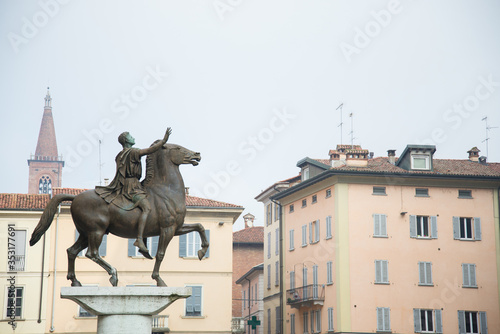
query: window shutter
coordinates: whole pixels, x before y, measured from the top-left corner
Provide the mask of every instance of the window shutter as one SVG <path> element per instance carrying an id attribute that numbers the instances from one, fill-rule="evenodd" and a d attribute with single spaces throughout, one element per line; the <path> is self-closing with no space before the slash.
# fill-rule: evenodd
<path id="1" fill-rule="evenodd" d="M 208 242 L 210 243 L 210 230 L 208 229 L 206 230 L 205 231 L 206 237 Z M 205 255 L 206 258 L 209 258 L 210 254 L 210 249 L 211 247 L 209 246 Z"/>
<path id="2" fill-rule="evenodd" d="M 387 216 L 385 214 L 381 214 L 383 215 L 380 215 L 380 232 L 382 236 L 387 236 Z"/>
<path id="3" fill-rule="evenodd" d="M 374 234 L 375 236 L 379 236 L 381 234 L 380 229 L 380 215 L 378 214 L 373 214 L 374 226 Z"/>
<path id="4" fill-rule="evenodd" d="M 388 278 L 388 261 L 384 260 L 383 262 L 382 260 L 382 279 L 384 283 L 387 283 L 389 281 Z"/>
<path id="5" fill-rule="evenodd" d="M 488 332 L 487 325 L 487 321 L 486 312 L 477 312 L 479 313 L 480 321 L 480 326 L 481 330 L 480 333 L 483 334 L 487 334 Z"/>
<path id="6" fill-rule="evenodd" d="M 268 260 L 271 256 L 271 232 L 268 232 L 267 239 L 267 254 Z"/>
<path id="7" fill-rule="evenodd" d="M 133 244 L 135 240 L 136 239 L 128 239 L 128 256 L 131 257 L 135 256 L 136 254 L 135 246 Z"/>
<path id="8" fill-rule="evenodd" d="M 459 221 L 459 217 L 455 217 L 454 215 L 453 220 L 453 235 L 455 240 L 460 239 L 460 232 Z"/>
<path id="9" fill-rule="evenodd" d="M 309 243 L 312 244 L 313 242 L 313 226 L 311 221 L 309 224 Z"/>
<path id="10" fill-rule="evenodd" d="M 99 247 L 99 255 L 102 256 L 106 256 L 107 240 L 107 234 L 104 234 L 102 239 L 101 244 Z"/>
<path id="11" fill-rule="evenodd" d="M 311 310 L 310 315 L 311 313 L 310 317 L 311 321 L 311 333 L 314 333 L 314 326 L 315 322 L 314 311 Z"/>
<path id="12" fill-rule="evenodd" d="M 201 312 L 201 303 L 202 287 L 200 286 L 195 286 L 197 287 L 192 287 L 192 291 L 194 299 L 193 301 L 194 309 L 195 312 Z"/>
<path id="13" fill-rule="evenodd" d="M 307 267 L 304 267 L 303 270 L 303 285 L 304 287 L 307 286 Z M 304 292 L 308 291 L 306 290 L 308 289 L 304 289 Z"/>
<path id="14" fill-rule="evenodd" d="M 267 269 L 267 288 L 270 289 L 271 285 L 271 266 L 272 265 L 268 264 Z"/>
<path id="15" fill-rule="evenodd" d="M 294 231 L 292 228 L 289 232 L 289 250 L 293 250 L 294 248 Z"/>
<path id="16" fill-rule="evenodd" d="M 432 216 L 430 217 L 431 225 L 431 238 L 436 239 L 438 238 L 437 219 L 437 216 Z"/>
<path id="17" fill-rule="evenodd" d="M 436 333 L 438 334 L 443 333 L 442 328 L 442 314 L 440 309 L 437 309 L 433 312 L 435 312 L 435 316 L 436 324 L 435 323 Z"/>
<path id="18" fill-rule="evenodd" d="M 279 261 L 276 261 L 275 264 L 275 285 L 278 286 L 279 284 Z"/>
<path id="19" fill-rule="evenodd" d="M 295 271 L 291 271 L 290 274 L 290 289 L 295 289 Z"/>
<path id="20" fill-rule="evenodd" d="M 307 244 L 307 225 L 303 225 L 302 228 L 302 246 L 306 246 Z"/>
<path id="21" fill-rule="evenodd" d="M 419 262 L 419 283 L 421 284 L 425 284 L 425 263 L 423 262 Z"/>
<path id="22" fill-rule="evenodd" d="M 470 286 L 469 271 L 469 265 L 467 264 L 462 264 L 463 276 L 463 285 L 466 286 Z"/>
<path id="23" fill-rule="evenodd" d="M 413 238 L 417 238 L 416 225 L 416 216 L 414 215 L 410 215 L 410 237 Z"/>
<path id="24" fill-rule="evenodd" d="M 477 286 L 476 279 L 476 265 L 474 264 L 469 264 L 470 284 L 472 286 Z"/>
<path id="25" fill-rule="evenodd" d="M 377 308 L 377 331 L 383 331 L 384 329 L 384 321 L 383 308 Z"/>
<path id="26" fill-rule="evenodd" d="M 332 229 L 331 220 L 331 216 L 327 216 L 329 217 L 326 217 L 326 237 L 327 239 L 332 237 Z"/>
<path id="27" fill-rule="evenodd" d="M 391 326 L 390 325 L 390 309 L 388 308 L 384 308 L 384 330 L 389 331 L 390 331 Z"/>
<path id="28" fill-rule="evenodd" d="M 465 311 L 458 310 L 458 318 L 459 330 L 459 334 L 466 334 L 465 329 Z"/>
<path id="29" fill-rule="evenodd" d="M 276 239 L 275 242 L 275 255 L 278 255 L 279 253 L 279 229 L 278 227 L 275 231 L 276 236 L 275 239 Z"/>
<path id="30" fill-rule="evenodd" d="M 187 256 L 187 235 L 185 234 L 179 236 L 179 257 L 181 257 L 183 258 Z"/>
<path id="31" fill-rule="evenodd" d="M 420 309 L 413 309 L 414 323 L 414 332 L 416 333 L 420 333 L 421 331 L 421 324 L 420 313 Z"/>
<path id="32" fill-rule="evenodd" d="M 381 281 L 381 261 L 379 260 L 375 260 L 375 281 L 376 283 L 380 283 Z"/>
<path id="33" fill-rule="evenodd" d="M 481 222 L 479 217 L 475 217 L 474 220 L 474 226 L 475 240 L 481 240 Z"/>
<path id="34" fill-rule="evenodd" d="M 315 226 L 315 242 L 319 242 L 320 236 L 320 222 L 321 221 L 317 220 Z"/>
<path id="35" fill-rule="evenodd" d="M 321 332 L 321 310 L 317 310 L 316 312 L 317 322 L 317 329 L 316 327 L 317 333 L 319 333 Z"/>
<path id="36" fill-rule="evenodd" d="M 425 264 L 426 268 L 426 284 L 432 284 L 432 263 L 430 262 L 428 262 Z"/>

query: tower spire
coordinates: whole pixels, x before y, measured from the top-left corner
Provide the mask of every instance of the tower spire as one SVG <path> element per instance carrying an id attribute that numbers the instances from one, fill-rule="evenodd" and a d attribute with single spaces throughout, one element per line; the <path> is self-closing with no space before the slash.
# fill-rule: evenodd
<path id="1" fill-rule="evenodd" d="M 47 93 L 45 99 L 45 109 L 51 109 L 51 100 L 52 100 L 50 96 L 49 86 L 48 88 L 47 86 Z"/>

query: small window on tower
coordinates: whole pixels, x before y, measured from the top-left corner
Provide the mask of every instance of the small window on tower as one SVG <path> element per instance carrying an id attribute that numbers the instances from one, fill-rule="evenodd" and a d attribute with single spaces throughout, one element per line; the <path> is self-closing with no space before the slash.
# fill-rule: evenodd
<path id="1" fill-rule="evenodd" d="M 52 194 L 52 186 L 50 178 L 47 176 L 42 176 L 42 177 L 39 182 L 39 194 Z"/>

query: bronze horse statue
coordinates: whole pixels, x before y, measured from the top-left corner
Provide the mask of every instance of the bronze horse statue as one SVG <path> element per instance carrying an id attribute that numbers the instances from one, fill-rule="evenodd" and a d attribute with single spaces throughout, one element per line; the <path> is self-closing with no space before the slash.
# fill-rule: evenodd
<path id="1" fill-rule="evenodd" d="M 147 198 L 150 203 L 151 209 L 144 232 L 144 237 L 159 236 L 158 246 L 152 278 L 157 281 L 157 286 L 166 286 L 165 282 L 159 277 L 159 269 L 169 243 L 175 235 L 182 235 L 196 230 L 201 236 L 201 249 L 197 252 L 200 260 L 204 257 L 208 249 L 209 245 L 204 228 L 201 224 L 183 224 L 186 213 L 186 196 L 184 183 L 179 168 L 180 164 L 191 164 L 196 167 L 201 159 L 200 153 L 194 152 L 176 144 L 164 144 L 161 149 L 147 156 L 146 163 L 146 176 L 142 183 L 148 195 Z M 68 258 L 68 270 L 67 279 L 72 281 L 72 286 L 82 286 L 75 276 L 75 260 L 79 252 L 88 247 L 86 256 L 101 266 L 111 275 L 110 281 L 113 286 L 117 286 L 118 280 L 116 269 L 100 257 L 98 250 L 104 235 L 110 233 L 123 238 L 136 238 L 138 219 L 141 213 L 139 207 L 128 211 L 120 208 L 113 204 L 109 204 L 93 190 L 88 190 L 78 195 L 60 194 L 55 196 L 49 201 L 31 238 L 29 245 L 33 246 L 49 228 L 60 203 L 64 201 L 72 201 L 71 208 L 72 219 L 79 233 L 77 241 L 67 250 Z"/>

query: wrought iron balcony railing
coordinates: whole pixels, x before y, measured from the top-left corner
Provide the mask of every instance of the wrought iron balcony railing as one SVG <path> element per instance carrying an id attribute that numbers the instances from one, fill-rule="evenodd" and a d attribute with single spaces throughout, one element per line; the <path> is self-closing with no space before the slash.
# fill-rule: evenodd
<path id="1" fill-rule="evenodd" d="M 314 284 L 287 290 L 286 294 L 287 300 L 287 305 L 289 305 L 293 308 L 297 308 L 310 306 L 315 305 L 323 305 L 324 299 L 325 289 L 325 285 L 319 284 Z"/>

